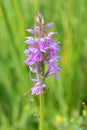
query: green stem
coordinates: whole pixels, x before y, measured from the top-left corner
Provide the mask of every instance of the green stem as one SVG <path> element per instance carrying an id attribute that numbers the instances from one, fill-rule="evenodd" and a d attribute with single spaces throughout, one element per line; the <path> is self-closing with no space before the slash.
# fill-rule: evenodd
<path id="1" fill-rule="evenodd" d="M 40 117 L 39 126 L 39 130 L 44 130 L 44 93 L 41 92 L 40 95 Z"/>
<path id="2" fill-rule="evenodd" d="M 43 89 L 40 94 L 40 115 L 39 126 L 39 130 L 44 130 L 44 96 Z M 44 75 L 45 68 L 44 63 L 43 61 L 41 64 L 41 65 L 43 72 L 42 70 L 42 75 Z M 43 85 L 45 81 L 45 80 L 46 79 L 42 78 L 40 80 Z"/>

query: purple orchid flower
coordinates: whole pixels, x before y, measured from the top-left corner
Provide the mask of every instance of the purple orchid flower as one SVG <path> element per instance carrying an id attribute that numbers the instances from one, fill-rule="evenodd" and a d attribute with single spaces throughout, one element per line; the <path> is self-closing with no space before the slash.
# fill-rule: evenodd
<path id="1" fill-rule="evenodd" d="M 45 24 L 45 23 L 41 15 L 36 15 L 35 18 L 35 22 L 34 29 L 27 29 L 26 31 L 34 35 L 34 37 L 25 37 L 28 39 L 24 42 L 27 44 L 28 44 L 28 49 L 27 49 L 23 52 L 28 56 L 25 62 L 28 67 L 29 65 L 30 70 L 32 73 L 36 73 L 36 79 L 31 79 L 35 82 L 35 86 L 31 89 L 32 93 L 32 94 L 39 95 L 42 90 L 44 93 L 45 84 L 41 83 L 40 78 L 41 80 L 41 77 L 47 78 L 49 76 L 53 74 L 55 79 L 58 79 L 57 72 L 59 72 L 61 70 L 57 65 L 57 63 L 60 57 L 58 55 L 57 57 L 57 52 L 60 50 L 59 43 L 54 41 L 52 37 L 53 37 L 53 35 L 57 34 L 57 32 L 53 32 L 47 33 L 46 31 L 53 26 L 53 23 Z M 48 67 L 48 68 L 47 72 L 44 71 L 45 65 L 49 66 Z"/>

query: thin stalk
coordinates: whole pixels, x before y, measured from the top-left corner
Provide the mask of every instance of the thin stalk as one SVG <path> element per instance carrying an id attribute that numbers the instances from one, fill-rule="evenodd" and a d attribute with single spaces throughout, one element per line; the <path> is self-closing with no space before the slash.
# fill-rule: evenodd
<path id="1" fill-rule="evenodd" d="M 44 96 L 43 89 L 40 94 L 40 117 L 39 126 L 39 130 L 44 130 Z M 43 74 L 41 75 L 44 75 L 45 67 L 43 61 L 41 65 L 42 66 Z M 45 79 L 43 78 L 41 78 L 41 83 L 43 83 L 44 85 Z"/>
<path id="2" fill-rule="evenodd" d="M 40 95 L 40 117 L 39 126 L 39 130 L 44 130 L 44 93 L 41 92 Z"/>

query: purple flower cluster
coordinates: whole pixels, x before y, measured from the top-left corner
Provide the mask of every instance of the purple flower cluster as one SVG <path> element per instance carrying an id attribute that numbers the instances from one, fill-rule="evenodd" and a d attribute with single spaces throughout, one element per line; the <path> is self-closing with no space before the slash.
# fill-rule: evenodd
<path id="1" fill-rule="evenodd" d="M 28 31 L 28 32 L 35 35 L 34 37 L 27 37 L 27 41 L 26 39 L 25 43 L 28 44 L 28 49 L 24 51 L 25 53 L 28 57 L 25 62 L 27 66 L 29 66 L 31 72 L 36 73 L 36 79 L 31 79 L 35 81 L 35 85 L 31 90 L 33 95 L 34 94 L 39 95 L 41 91 L 43 92 L 45 88 L 45 84 L 41 83 L 41 79 L 43 78 L 45 79 L 49 76 L 53 74 L 56 80 L 57 78 L 58 80 L 57 72 L 61 71 L 59 70 L 61 69 L 57 67 L 57 64 L 58 60 L 60 57 L 55 54 L 60 50 L 59 44 L 58 46 L 58 42 L 55 42 L 52 38 L 53 35 L 57 34 L 57 32 L 52 32 L 48 33 L 46 32 L 53 24 L 54 23 L 45 24 L 45 23 L 41 15 L 38 15 L 36 20 L 38 21 L 35 21 L 35 26 L 33 31 L 33 29 L 29 29 L 25 30 Z"/>

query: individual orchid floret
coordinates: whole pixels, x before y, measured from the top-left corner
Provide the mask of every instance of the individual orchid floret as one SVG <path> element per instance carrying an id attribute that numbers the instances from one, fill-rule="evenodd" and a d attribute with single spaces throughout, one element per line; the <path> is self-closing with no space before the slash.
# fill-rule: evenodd
<path id="1" fill-rule="evenodd" d="M 53 26 L 54 23 L 50 23 L 48 24 L 47 24 L 44 30 L 45 31 L 46 31 Z"/>
<path id="2" fill-rule="evenodd" d="M 31 89 L 33 95 L 34 94 L 39 95 L 41 91 L 43 92 L 45 85 L 46 84 L 41 84 L 40 81 L 37 81 L 34 87 Z"/>

